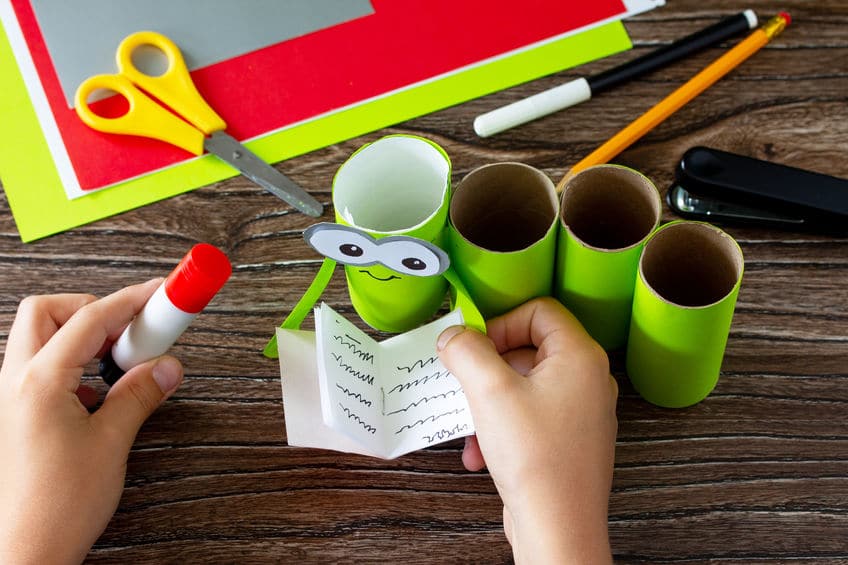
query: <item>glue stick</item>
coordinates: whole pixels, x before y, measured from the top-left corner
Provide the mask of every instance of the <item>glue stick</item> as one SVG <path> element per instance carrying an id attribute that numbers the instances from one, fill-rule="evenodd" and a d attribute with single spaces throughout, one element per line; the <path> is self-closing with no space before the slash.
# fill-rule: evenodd
<path id="1" fill-rule="evenodd" d="M 183 258 L 120 336 L 111 349 L 101 360 L 99 370 L 101 377 L 111 386 L 127 371 L 138 365 L 163 354 L 168 350 L 227 281 L 232 270 L 229 260 L 223 252 L 210 244 L 202 243 L 194 246 Z"/>

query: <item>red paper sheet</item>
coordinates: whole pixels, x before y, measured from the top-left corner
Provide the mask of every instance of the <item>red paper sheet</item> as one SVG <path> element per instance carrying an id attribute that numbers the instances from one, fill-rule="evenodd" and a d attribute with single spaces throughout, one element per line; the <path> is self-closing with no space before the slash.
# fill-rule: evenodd
<path id="1" fill-rule="evenodd" d="M 617 15 L 626 10 L 621 0 L 599 0 L 575 3 L 555 0 L 494 1 L 488 0 L 372 0 L 374 14 L 254 51 L 192 72 L 198 90 L 229 125 L 227 132 L 242 141 L 363 101 L 568 32 Z M 85 189 L 99 188 L 166 167 L 193 156 L 165 143 L 138 137 L 104 134 L 87 128 L 67 105 L 29 0 L 11 0 L 80 185 Z M 125 101 L 114 98 L 98 102 L 105 107 L 97 113 L 115 112 L 111 105 L 125 105 Z"/>

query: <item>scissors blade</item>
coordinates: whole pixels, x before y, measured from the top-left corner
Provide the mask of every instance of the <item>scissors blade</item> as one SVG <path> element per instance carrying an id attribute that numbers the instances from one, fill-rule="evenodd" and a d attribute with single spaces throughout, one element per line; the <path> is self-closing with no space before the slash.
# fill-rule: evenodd
<path id="1" fill-rule="evenodd" d="M 204 141 L 204 149 L 217 156 L 238 170 L 244 175 L 276 196 L 305 214 L 315 217 L 321 216 L 323 212 L 323 206 L 315 199 L 290 179 L 262 160 L 252 152 L 232 137 L 222 131 L 216 131 Z"/>

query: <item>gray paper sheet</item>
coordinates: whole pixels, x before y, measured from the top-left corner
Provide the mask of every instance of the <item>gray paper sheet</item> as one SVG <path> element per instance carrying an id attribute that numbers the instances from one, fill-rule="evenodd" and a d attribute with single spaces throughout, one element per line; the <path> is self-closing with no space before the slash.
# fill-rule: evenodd
<path id="1" fill-rule="evenodd" d="M 91 75 L 116 72 L 115 53 L 118 45 L 123 38 L 137 31 L 148 30 L 160 32 L 174 41 L 181 50 L 190 71 L 274 44 L 373 13 L 370 0 L 252 0 L 236 1 L 214 0 L 30 0 L 69 107 L 73 107 L 73 96 L 79 84 Z"/>

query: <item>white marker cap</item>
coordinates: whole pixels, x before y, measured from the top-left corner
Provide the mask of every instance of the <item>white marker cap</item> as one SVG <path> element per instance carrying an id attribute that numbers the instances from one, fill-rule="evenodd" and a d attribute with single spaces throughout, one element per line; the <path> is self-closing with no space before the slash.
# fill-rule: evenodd
<path id="1" fill-rule="evenodd" d="M 750 9 L 746 9 L 743 13 L 748 21 L 750 29 L 754 29 L 758 24 L 758 19 L 754 11 Z"/>
<path id="2" fill-rule="evenodd" d="M 550 89 L 527 98 L 478 116 L 474 121 L 474 129 L 478 136 L 487 137 L 533 120 L 591 99 L 591 90 L 585 78 L 580 78 Z"/>

